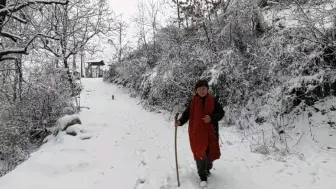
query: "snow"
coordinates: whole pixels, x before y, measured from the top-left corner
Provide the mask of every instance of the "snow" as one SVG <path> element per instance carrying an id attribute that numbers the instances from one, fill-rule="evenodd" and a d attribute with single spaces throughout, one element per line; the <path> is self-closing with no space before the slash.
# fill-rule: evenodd
<path id="1" fill-rule="evenodd" d="M 177 188 L 177 182 L 175 168 L 174 141 L 174 130 L 172 117 L 167 114 L 157 114 L 143 110 L 141 106 L 137 104 L 137 100 L 129 97 L 128 91 L 103 82 L 101 78 L 83 79 L 84 88 L 80 104 L 91 109 L 83 109 L 79 116 L 82 124 L 77 126 L 83 129 L 91 138 L 86 140 L 60 132 L 56 137 L 52 138 L 37 151 L 25 162 L 18 166 L 15 170 L 0 178 L 0 189 L 109 189 L 113 188 L 128 189 L 170 189 Z M 305 158 L 301 160 L 294 155 L 285 157 L 267 156 L 250 152 L 250 146 L 233 127 L 226 128 L 222 127 L 220 135 L 222 158 L 214 162 L 214 169 L 209 179 L 209 188 L 218 189 L 226 188 L 235 189 L 323 189 L 329 189 L 336 188 L 336 151 L 320 148 L 319 144 L 311 140 L 306 133 L 297 149 L 305 153 Z M 196 173 L 196 168 L 190 148 L 188 138 L 187 127 L 178 127 L 178 155 L 181 189 L 193 189 L 198 187 Z M 300 123 L 302 127 L 308 125 L 304 118 Z M 117 100 L 111 100 L 112 93 Z M 315 128 L 314 132 L 317 134 L 319 130 Z M 335 102 L 328 101 L 326 104 Z"/>
<path id="2" fill-rule="evenodd" d="M 209 83 L 209 85 L 213 85 L 217 84 L 218 80 L 218 78 L 220 75 L 220 69 L 219 69 L 214 66 L 214 67 L 209 70 L 209 71 L 211 74 L 211 79 Z"/>
<path id="3" fill-rule="evenodd" d="M 292 91 L 294 89 L 301 88 L 303 84 L 304 85 L 309 84 L 314 82 L 314 81 L 318 83 L 322 83 L 323 81 L 323 75 L 325 75 L 325 73 L 322 69 L 320 72 L 315 74 L 311 76 L 302 76 L 294 78 L 291 79 L 288 83 L 288 91 Z M 313 89 L 314 88 L 313 86 L 309 89 Z"/>
<path id="4" fill-rule="evenodd" d="M 91 59 L 86 61 L 87 63 L 100 62 L 104 60 L 101 59 Z"/>
<path id="5" fill-rule="evenodd" d="M 65 116 L 59 119 L 58 118 L 57 125 L 60 130 L 62 130 L 66 129 L 67 124 L 74 120 L 79 119 L 80 119 L 78 115 L 65 115 Z"/>
<path id="6" fill-rule="evenodd" d="M 85 133 L 85 130 L 81 128 L 82 127 L 78 124 L 74 124 L 76 125 L 71 126 L 66 129 L 66 133 L 69 134 L 73 134 L 77 135 L 81 133 Z"/>
<path id="7" fill-rule="evenodd" d="M 295 5 L 291 5 L 286 7 L 277 6 L 279 7 L 271 8 L 267 7 L 267 8 L 263 13 L 266 23 L 270 26 L 280 25 L 284 27 L 290 28 L 294 28 L 301 27 L 304 25 L 310 25 L 316 27 L 314 28 L 323 29 L 334 28 L 335 26 L 332 12 L 336 8 L 330 3 L 325 2 L 324 4 L 311 6 L 307 5 L 302 5 L 299 7 Z"/>

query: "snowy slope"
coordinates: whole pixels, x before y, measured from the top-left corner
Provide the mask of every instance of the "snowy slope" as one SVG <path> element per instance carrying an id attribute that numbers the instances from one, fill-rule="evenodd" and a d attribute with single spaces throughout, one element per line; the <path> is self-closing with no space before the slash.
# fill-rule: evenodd
<path id="1" fill-rule="evenodd" d="M 78 137 L 63 135 L 56 140 L 48 142 L 32 155 L 30 159 L 20 165 L 14 170 L 0 179 L 0 189 L 7 189 L 134 189 L 168 189 L 177 188 L 174 155 L 174 130 L 171 118 L 166 115 L 147 112 L 138 105 L 136 99 L 131 99 L 127 93 L 115 86 L 103 83 L 101 79 L 84 79 L 85 90 L 82 95 L 82 105 L 91 109 L 84 109 L 80 114 L 82 125 L 93 137 L 88 140 L 82 140 Z M 330 152 L 326 153 L 316 150 L 311 151 L 306 160 L 302 161 L 295 157 L 288 157 L 278 161 L 271 157 L 250 153 L 249 144 L 242 141 L 238 134 L 232 129 L 222 129 L 221 138 L 223 142 L 222 147 L 222 158 L 214 163 L 215 170 L 209 179 L 211 188 L 218 189 L 325 189 L 336 188 L 336 153 Z M 178 152 L 180 171 L 181 189 L 197 189 L 195 164 L 190 151 L 186 127 L 178 129 Z M 113 93 L 115 100 L 110 100 Z"/>

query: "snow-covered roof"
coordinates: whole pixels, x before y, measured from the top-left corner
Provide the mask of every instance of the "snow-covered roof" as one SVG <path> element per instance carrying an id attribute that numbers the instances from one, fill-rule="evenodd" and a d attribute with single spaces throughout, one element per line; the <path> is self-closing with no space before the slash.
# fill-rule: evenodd
<path id="1" fill-rule="evenodd" d="M 88 63 L 91 65 L 105 65 L 104 61 L 102 60 L 89 60 L 85 62 Z"/>

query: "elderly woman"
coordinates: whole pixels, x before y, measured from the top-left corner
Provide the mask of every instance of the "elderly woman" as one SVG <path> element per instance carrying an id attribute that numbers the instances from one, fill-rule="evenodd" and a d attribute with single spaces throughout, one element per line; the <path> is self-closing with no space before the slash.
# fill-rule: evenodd
<path id="1" fill-rule="evenodd" d="M 190 103 L 183 113 L 181 117 L 175 124 L 175 126 L 183 126 L 189 119 L 189 130 L 188 128 L 191 150 L 192 150 L 197 167 L 199 176 L 201 181 L 200 186 L 205 188 L 207 185 L 207 178 L 210 174 L 210 170 L 213 166 L 213 161 L 219 159 L 221 154 L 220 155 L 218 128 L 218 122 L 222 119 L 224 115 L 224 111 L 222 107 L 219 102 L 208 93 L 209 86 L 207 80 L 200 80 L 196 83 L 195 88 L 196 93 L 193 97 Z"/>

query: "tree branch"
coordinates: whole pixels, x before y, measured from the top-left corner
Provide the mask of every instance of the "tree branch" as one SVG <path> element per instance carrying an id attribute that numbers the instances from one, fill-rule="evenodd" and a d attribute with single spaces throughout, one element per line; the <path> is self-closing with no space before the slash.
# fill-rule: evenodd
<path id="1" fill-rule="evenodd" d="M 54 38 L 43 34 L 36 34 L 33 38 L 29 40 L 27 44 L 26 43 L 25 47 L 21 48 L 13 49 L 4 50 L 0 51 L 0 61 L 3 55 L 4 56 L 10 54 L 28 54 L 27 51 L 28 48 L 31 43 L 39 36 L 47 37 L 52 38 Z"/>
<path id="2" fill-rule="evenodd" d="M 0 63 L 1 61 L 10 60 L 17 60 L 17 57 L 5 56 L 7 57 L 1 57 L 0 59 Z M 4 69 L 6 70 L 0 70 L 0 71 L 4 71 L 9 69 Z M 15 70 L 15 69 L 14 68 L 14 70 Z"/>
<path id="3" fill-rule="evenodd" d="M 12 49 L 4 50 L 0 51 L 0 57 L 2 57 L 2 56 L 14 53 L 17 54 L 24 54 L 26 53 L 26 49 L 24 48 L 19 48 L 17 49 Z"/>
<path id="4" fill-rule="evenodd" d="M 2 31 L 0 32 L 0 36 L 4 37 L 9 38 L 15 42 L 17 42 L 17 40 L 21 40 L 23 39 L 19 36 L 8 32 Z"/>
<path id="5" fill-rule="evenodd" d="M 9 6 L 0 9 L 0 14 L 2 13 L 15 12 L 20 10 L 24 8 L 33 4 L 61 4 L 63 5 L 68 3 L 68 0 L 36 0 L 29 0 L 29 1 L 15 5 L 16 4 L 10 4 Z"/>
<path id="6" fill-rule="evenodd" d="M 10 17 L 22 23 L 27 24 L 28 23 L 27 19 L 18 17 L 19 16 L 11 15 L 10 16 Z"/>

